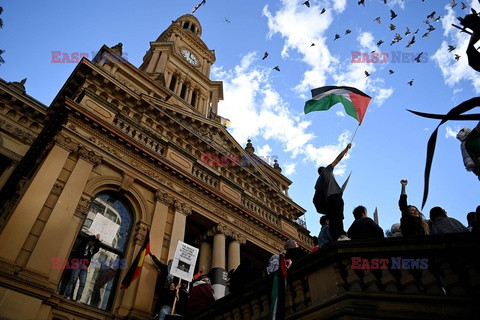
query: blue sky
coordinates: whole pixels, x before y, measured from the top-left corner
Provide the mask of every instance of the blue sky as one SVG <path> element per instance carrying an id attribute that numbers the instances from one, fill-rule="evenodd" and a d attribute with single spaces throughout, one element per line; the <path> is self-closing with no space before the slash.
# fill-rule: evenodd
<path id="1" fill-rule="evenodd" d="M 469 36 L 452 27 L 458 17 L 468 13 L 471 6 L 480 9 L 478 1 L 464 1 L 468 8 L 463 9 L 460 2 L 452 9 L 450 0 L 387 0 L 365 0 L 365 7 L 352 0 L 310 1 L 310 8 L 297 1 L 244 0 L 240 1 L 207 0 L 195 13 L 203 28 L 202 40 L 215 51 L 217 60 L 211 73 L 211 79 L 224 81 L 224 99 L 219 106 L 219 114 L 232 120 L 228 130 L 243 147 L 250 138 L 258 155 L 277 157 L 284 174 L 293 181 L 289 192 L 292 199 L 307 210 L 305 220 L 313 235 L 318 235 L 320 215 L 315 212 L 312 201 L 318 166 L 329 164 L 351 139 L 357 125 L 356 120 L 346 114 L 340 104 L 327 111 L 303 114 L 304 101 L 311 98 L 310 89 L 326 85 L 345 85 L 357 87 L 373 98 L 347 156 L 337 167 L 335 173 L 340 185 L 351 171 L 351 178 L 344 195 L 345 207 L 345 229 L 353 222 L 352 209 L 358 205 L 366 206 L 371 216 L 377 206 L 381 228 L 388 229 L 401 218 L 397 203 L 402 179 L 408 179 L 407 193 L 411 204 L 421 207 L 427 141 L 438 122 L 410 114 L 406 109 L 443 114 L 458 104 L 480 94 L 480 75 L 468 67 L 465 51 Z M 62 1 L 2 1 L 4 27 L 0 31 L 0 48 L 6 50 L 2 56 L 6 62 L 0 66 L 0 76 L 7 81 L 18 81 L 27 77 L 26 92 L 48 106 L 74 68 L 75 63 L 52 63 L 52 51 L 90 53 L 97 52 L 103 44 L 110 46 L 123 42 L 123 51 L 130 63 L 138 67 L 150 45 L 171 22 L 191 10 L 201 0 L 157 1 L 85 1 L 73 4 Z M 477 178 L 464 168 L 460 152 L 460 143 L 454 136 L 462 127 L 475 127 L 474 121 L 449 121 L 440 128 L 431 174 L 429 198 L 422 212 L 427 216 L 432 206 L 443 206 L 448 214 L 466 224 L 466 214 L 480 204 L 479 198 L 480 184 Z M 352 63 L 352 50 L 370 54 L 372 50 L 389 54 L 388 63 Z M 440 21 L 428 21 L 436 29 L 429 33 L 429 38 L 423 37 L 429 26 L 424 22 L 433 11 Z M 415 43 L 409 48 L 405 48 L 412 35 L 405 35 L 407 26 L 413 34 L 418 29 Z M 406 54 L 407 61 L 393 61 L 393 52 Z M 421 63 L 411 62 L 412 53 L 416 56 L 423 51 Z M 390 45 L 397 32 L 404 38 L 397 43 Z M 390 21 L 390 10 L 394 10 L 399 16 Z M 457 47 L 452 53 L 447 51 L 448 44 Z M 396 24 L 396 30 L 389 30 L 390 23 Z M 376 17 L 381 17 L 381 24 L 374 21 Z M 265 50 L 270 56 L 262 60 Z M 379 39 L 385 42 L 377 47 Z M 457 62 L 454 54 L 461 55 Z M 272 69 L 279 65 L 280 72 Z M 366 78 L 364 71 L 372 74 Z M 413 86 L 406 84 L 413 79 Z M 341 37 L 334 41 L 335 34 Z"/>

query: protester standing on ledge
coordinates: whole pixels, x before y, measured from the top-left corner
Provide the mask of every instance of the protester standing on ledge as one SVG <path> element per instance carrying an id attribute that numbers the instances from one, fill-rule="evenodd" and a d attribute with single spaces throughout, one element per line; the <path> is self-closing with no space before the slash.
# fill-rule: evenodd
<path id="1" fill-rule="evenodd" d="M 319 175 L 315 187 L 315 194 L 313 200 L 313 202 L 318 212 L 326 215 L 329 221 L 329 230 L 331 235 L 334 240 L 348 240 L 343 224 L 344 212 L 343 189 L 338 184 L 333 173 L 334 168 L 342 159 L 351 147 L 350 142 L 341 153 L 337 156 L 333 162 L 326 167 L 320 167 L 318 170 Z"/>
<path id="2" fill-rule="evenodd" d="M 402 184 L 401 193 L 399 201 L 399 207 L 402 214 L 400 222 L 400 226 L 401 230 L 403 236 L 423 236 L 429 234 L 429 228 L 428 224 L 425 220 L 423 214 L 415 206 L 411 205 L 407 205 L 407 201 L 406 186 L 408 182 L 405 178 L 399 182 Z"/>

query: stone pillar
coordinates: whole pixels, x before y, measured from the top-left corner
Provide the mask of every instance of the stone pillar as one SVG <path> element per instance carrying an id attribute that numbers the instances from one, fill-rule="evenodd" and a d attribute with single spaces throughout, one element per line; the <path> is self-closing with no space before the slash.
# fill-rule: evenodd
<path id="1" fill-rule="evenodd" d="M 94 166 L 100 163 L 101 159 L 91 151 L 81 148 L 78 151 L 79 157 L 75 166 L 64 186 L 40 235 L 37 243 L 26 266 L 30 269 L 41 273 L 50 274 L 52 262 L 51 258 L 58 255 L 61 247 L 66 240 L 71 244 L 78 232 L 78 227 L 81 222 L 77 219 L 73 219 L 75 210 L 82 195 L 87 181 Z M 68 235 L 69 227 L 73 223 L 77 232 L 72 235 Z"/>
<path id="2" fill-rule="evenodd" d="M 158 64 L 157 63 L 160 53 L 160 51 L 153 51 L 152 54 L 151 58 L 149 62 L 149 64 L 146 70 L 146 73 L 150 73 L 154 72 Z"/>
<path id="3" fill-rule="evenodd" d="M 208 240 L 208 237 L 205 235 L 203 235 L 195 242 L 200 245 L 199 254 L 199 260 L 198 264 L 199 268 L 198 271 L 202 271 L 204 275 L 208 274 L 212 267 L 212 246 Z"/>
<path id="4" fill-rule="evenodd" d="M 173 205 L 174 201 L 173 197 L 163 190 L 159 189 L 156 193 L 155 198 L 155 206 L 152 223 L 150 235 L 151 244 L 150 245 L 151 252 L 160 260 L 163 248 L 163 242 L 167 220 L 169 207 Z"/>
<path id="5" fill-rule="evenodd" d="M 177 200 L 176 199 L 174 203 L 175 207 L 175 212 L 169 249 L 168 256 L 168 260 L 175 258 L 174 257 L 178 242 L 179 241 L 183 241 L 185 232 L 186 220 L 187 216 L 191 214 L 191 208 L 184 203 Z"/>
<path id="6" fill-rule="evenodd" d="M 72 148 L 65 148 L 55 144 L 47 156 L 20 200 L 15 210 L 12 214 L 3 231 L 0 235 L 0 243 L 9 244 L 1 249 L 0 257 L 13 263 L 20 251 L 32 228 L 57 179 L 70 152 L 75 150 L 79 146 L 72 144 L 70 139 L 67 144 Z"/>
<path id="7" fill-rule="evenodd" d="M 228 266 L 227 270 L 228 272 L 233 269 L 237 268 L 241 262 L 240 257 L 240 245 L 246 243 L 246 238 L 239 234 L 236 233 L 232 234 L 232 239 L 229 243 L 228 250 Z"/>
<path id="8" fill-rule="evenodd" d="M 115 314 L 120 317 L 125 317 L 128 315 L 134 315 L 139 318 L 146 318 L 151 316 L 151 311 L 152 297 L 147 297 L 146 293 L 155 284 L 151 282 L 152 278 L 156 277 L 156 268 L 149 262 L 151 258 L 146 258 L 139 277 L 133 282 L 127 290 L 118 290 L 118 292 L 121 296 L 121 304 L 116 310 Z M 146 234 L 149 226 L 143 221 L 138 221 L 135 227 L 133 247 L 129 249 L 128 257 L 129 267 L 139 252 L 145 240 Z M 128 269 L 122 271 L 119 279 L 123 279 Z"/>
<path id="9" fill-rule="evenodd" d="M 214 294 L 215 300 L 225 296 L 225 290 L 227 278 L 227 273 L 225 269 L 226 265 L 225 266 L 226 258 L 225 254 L 226 234 L 226 227 L 222 225 L 218 225 L 214 227 L 209 231 L 209 235 L 213 235 L 213 247 L 212 268 L 209 273 L 209 277 L 211 281 L 212 288 L 214 289 Z"/>

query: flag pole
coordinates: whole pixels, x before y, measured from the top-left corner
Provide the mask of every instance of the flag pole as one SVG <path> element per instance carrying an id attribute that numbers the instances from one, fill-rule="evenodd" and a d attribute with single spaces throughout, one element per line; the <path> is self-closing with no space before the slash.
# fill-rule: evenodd
<path id="1" fill-rule="evenodd" d="M 359 127 L 360 127 L 360 121 L 352 137 L 350 144 L 352 144 L 357 132 Z"/>

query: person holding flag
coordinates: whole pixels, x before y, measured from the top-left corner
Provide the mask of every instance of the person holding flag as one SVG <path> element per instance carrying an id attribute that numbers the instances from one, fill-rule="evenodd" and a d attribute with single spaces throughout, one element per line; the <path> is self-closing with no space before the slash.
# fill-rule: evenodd
<path id="1" fill-rule="evenodd" d="M 305 102 L 304 111 L 305 114 L 315 111 L 323 111 L 328 110 L 339 102 L 344 106 L 346 113 L 354 118 L 358 121 L 358 125 L 352 138 L 352 140 L 330 165 L 318 169 L 319 176 L 315 185 L 315 194 L 313 200 L 317 212 L 326 215 L 329 221 L 329 225 L 330 233 L 333 239 L 344 240 L 348 240 L 346 233 L 343 227 L 344 212 L 343 192 L 349 179 L 340 187 L 337 182 L 333 173 L 334 167 L 342 160 L 349 149 L 358 129 L 362 122 L 370 101 L 371 97 L 356 88 L 345 86 L 325 86 L 311 90 L 313 98 Z"/>
<path id="2" fill-rule="evenodd" d="M 337 156 L 333 162 L 326 167 L 319 167 L 318 172 L 319 176 L 315 185 L 315 194 L 313 200 L 313 202 L 318 212 L 325 214 L 329 221 L 329 230 L 332 238 L 340 240 L 350 240 L 346 237 L 346 233 L 343 226 L 344 212 L 343 189 L 338 184 L 333 173 L 334 167 L 340 162 L 351 147 L 350 142 L 341 153 Z"/>

